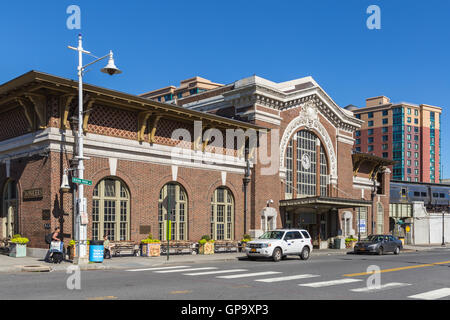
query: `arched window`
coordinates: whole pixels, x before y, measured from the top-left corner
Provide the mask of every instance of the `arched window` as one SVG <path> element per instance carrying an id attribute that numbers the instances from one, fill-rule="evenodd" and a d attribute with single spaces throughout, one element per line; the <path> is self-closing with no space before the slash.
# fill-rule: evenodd
<path id="1" fill-rule="evenodd" d="M 234 240 L 234 199 L 233 195 L 229 189 L 221 187 L 215 190 L 211 198 L 211 238 L 215 240 Z"/>
<path id="2" fill-rule="evenodd" d="M 169 219 L 171 221 L 170 228 L 170 240 L 187 240 L 188 233 L 187 232 L 187 227 L 188 203 L 186 191 L 181 185 L 174 183 L 167 183 L 160 191 L 158 207 L 158 215 L 159 237 L 160 240 L 167 240 L 168 224 L 167 225 Z"/>
<path id="3" fill-rule="evenodd" d="M 15 181 L 9 180 L 4 188 L 3 195 L 3 202 L 2 223 L 2 233 L 3 237 L 11 237 L 15 234 L 19 233 L 18 218 L 18 212 L 17 207 L 18 198 L 17 185 Z"/>
<path id="4" fill-rule="evenodd" d="M 297 198 L 315 196 L 328 196 L 328 160 L 324 148 L 318 138 L 312 131 L 302 130 L 297 132 L 289 142 L 286 152 L 286 178 L 285 199 L 291 199 L 295 193 Z"/>
<path id="5" fill-rule="evenodd" d="M 130 194 L 128 188 L 121 180 L 114 178 L 105 178 L 96 185 L 93 192 L 92 213 L 92 238 L 95 240 L 102 239 L 106 233 L 110 236 L 110 240 L 130 240 Z"/>

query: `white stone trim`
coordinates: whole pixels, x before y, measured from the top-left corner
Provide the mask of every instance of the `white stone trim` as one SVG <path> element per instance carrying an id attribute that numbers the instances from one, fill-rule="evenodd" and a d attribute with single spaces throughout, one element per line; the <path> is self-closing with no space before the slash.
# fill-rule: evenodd
<path id="1" fill-rule="evenodd" d="M 118 159 L 116 158 L 108 158 L 109 166 L 110 170 L 110 174 L 111 176 L 115 176 L 116 175 Z"/>
<path id="2" fill-rule="evenodd" d="M 368 178 L 360 177 L 353 177 L 353 188 L 356 189 L 363 189 L 371 191 L 374 185 L 372 180 Z M 380 186 L 380 182 L 376 182 L 376 187 Z"/>
<path id="3" fill-rule="evenodd" d="M 163 165 L 171 165 L 175 164 L 180 166 L 199 169 L 224 171 L 232 173 L 244 174 L 246 165 L 244 158 L 240 158 L 228 155 L 219 155 L 212 153 L 179 148 L 180 154 L 174 154 L 175 147 L 156 144 L 143 143 L 133 140 L 88 133 L 84 139 L 84 155 L 103 158 L 115 158 L 119 160 L 138 161 L 158 164 Z M 53 152 L 62 152 L 73 153 L 75 139 L 72 132 L 68 129 L 63 135 L 58 128 L 51 127 L 41 131 L 17 137 L 0 142 L 0 161 L 12 158 L 20 154 L 35 153 L 41 151 L 44 147 Z"/>
<path id="4" fill-rule="evenodd" d="M 354 144 L 355 139 L 341 134 L 338 134 L 337 137 L 337 141 L 340 142 L 348 144 L 353 146 Z"/>

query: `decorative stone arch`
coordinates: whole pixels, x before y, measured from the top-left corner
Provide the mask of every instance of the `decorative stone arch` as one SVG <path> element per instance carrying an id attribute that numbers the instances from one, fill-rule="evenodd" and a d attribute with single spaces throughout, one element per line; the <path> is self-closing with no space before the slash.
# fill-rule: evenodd
<path id="1" fill-rule="evenodd" d="M 281 139 L 280 146 L 280 177 L 284 175 L 286 171 L 285 164 L 285 156 L 288 144 L 293 134 L 303 128 L 314 132 L 321 141 L 325 148 L 328 159 L 330 182 L 335 184 L 337 180 L 337 163 L 336 152 L 335 154 L 333 143 L 325 127 L 320 123 L 317 109 L 313 101 L 309 101 L 301 105 L 302 109 L 297 117 L 290 122 L 286 128 Z"/>

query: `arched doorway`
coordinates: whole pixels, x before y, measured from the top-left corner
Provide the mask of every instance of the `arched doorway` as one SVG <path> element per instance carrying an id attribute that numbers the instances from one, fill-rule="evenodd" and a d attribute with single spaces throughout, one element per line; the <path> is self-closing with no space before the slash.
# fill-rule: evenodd
<path id="1" fill-rule="evenodd" d="M 9 180 L 4 188 L 3 195 L 2 221 L 2 233 L 3 237 L 10 238 L 15 234 L 19 233 L 18 205 L 18 198 L 17 185 L 15 181 Z"/>

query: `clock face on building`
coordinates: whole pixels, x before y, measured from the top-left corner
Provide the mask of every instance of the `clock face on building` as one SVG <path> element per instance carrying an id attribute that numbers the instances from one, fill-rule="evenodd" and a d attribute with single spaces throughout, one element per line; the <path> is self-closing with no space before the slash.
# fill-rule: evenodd
<path id="1" fill-rule="evenodd" d="M 308 153 L 304 153 L 302 156 L 301 161 L 302 166 L 305 170 L 309 170 L 311 166 L 311 161 L 310 157 Z"/>

